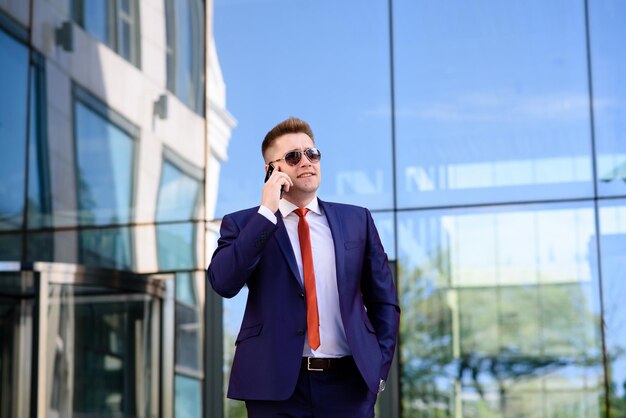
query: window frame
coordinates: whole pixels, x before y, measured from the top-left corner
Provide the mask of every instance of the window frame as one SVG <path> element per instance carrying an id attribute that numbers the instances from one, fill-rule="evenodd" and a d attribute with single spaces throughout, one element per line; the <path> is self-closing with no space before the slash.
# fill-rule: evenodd
<path id="1" fill-rule="evenodd" d="M 106 9 L 107 17 L 107 40 L 103 42 L 112 49 L 119 55 L 138 68 L 141 68 L 141 55 L 140 40 L 141 36 L 139 0 L 128 0 L 130 10 L 128 14 L 123 11 L 121 5 L 122 0 L 108 0 Z M 84 2 L 90 0 L 71 0 L 70 13 L 72 20 L 90 35 L 95 37 L 85 26 L 85 11 Z M 125 48 L 122 44 L 123 40 L 121 34 L 123 23 L 129 24 L 129 34 L 130 38 L 128 42 L 129 56 L 125 56 L 123 52 Z"/>

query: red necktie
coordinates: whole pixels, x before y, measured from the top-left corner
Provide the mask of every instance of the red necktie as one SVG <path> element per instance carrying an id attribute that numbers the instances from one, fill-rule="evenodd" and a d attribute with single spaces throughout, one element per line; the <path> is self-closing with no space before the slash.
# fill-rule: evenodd
<path id="1" fill-rule="evenodd" d="M 307 318 L 308 340 L 310 346 L 314 351 L 320 346 L 319 326 L 319 317 L 316 293 L 315 278 L 309 227 L 308 223 L 306 219 L 306 215 L 309 210 L 305 208 L 299 208 L 293 211 L 299 216 L 298 232 L 302 259 L 306 302 Z"/>

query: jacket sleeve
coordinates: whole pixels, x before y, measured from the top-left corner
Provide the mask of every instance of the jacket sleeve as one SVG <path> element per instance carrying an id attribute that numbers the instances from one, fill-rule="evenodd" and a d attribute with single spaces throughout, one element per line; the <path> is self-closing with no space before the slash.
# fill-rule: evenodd
<path id="1" fill-rule="evenodd" d="M 367 233 L 366 252 L 364 260 L 363 273 L 361 288 L 368 316 L 375 329 L 383 359 L 381 373 L 381 378 L 386 380 L 390 369 L 396 347 L 400 316 L 400 310 L 397 293 L 389 263 L 372 218 L 370 213 L 367 209 Z"/>
<path id="2" fill-rule="evenodd" d="M 207 278 L 214 290 L 220 295 L 227 298 L 234 297 L 247 282 L 261 258 L 263 250 L 268 240 L 279 227 L 259 213 L 253 213 L 244 225 L 240 226 L 233 216 L 227 215 L 222 220 L 217 248 L 213 254 L 211 262 L 207 269 Z"/>

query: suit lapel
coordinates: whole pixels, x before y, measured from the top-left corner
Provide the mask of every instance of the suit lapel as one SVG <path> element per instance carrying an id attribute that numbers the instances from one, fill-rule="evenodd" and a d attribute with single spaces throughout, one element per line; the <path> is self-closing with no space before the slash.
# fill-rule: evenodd
<path id="1" fill-rule="evenodd" d="M 333 240 L 335 253 L 336 272 L 338 288 L 340 295 L 343 287 L 340 284 L 344 276 L 345 254 L 345 248 L 342 225 L 340 217 L 334 205 L 331 203 L 324 202 L 320 199 L 318 199 L 320 205 L 327 219 Z"/>
<path id="2" fill-rule="evenodd" d="M 274 235 L 291 271 L 294 277 L 298 282 L 302 290 L 304 291 L 302 281 L 299 276 L 299 273 L 293 249 L 280 212 L 279 210 L 276 214 L 278 224 L 278 228 Z"/>

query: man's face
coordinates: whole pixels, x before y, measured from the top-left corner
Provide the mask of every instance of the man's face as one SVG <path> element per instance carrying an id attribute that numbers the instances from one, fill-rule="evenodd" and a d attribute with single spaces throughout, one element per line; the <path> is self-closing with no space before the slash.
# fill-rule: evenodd
<path id="1" fill-rule="evenodd" d="M 316 196 L 316 192 L 320 185 L 321 181 L 321 173 L 320 162 L 315 163 L 311 163 L 307 157 L 303 154 L 299 163 L 294 166 L 290 166 L 283 160 L 273 163 L 274 167 L 286 174 L 291 178 L 293 185 L 290 189 L 284 196 L 289 200 L 307 201 Z M 275 139 L 270 147 L 267 151 L 267 161 L 272 161 L 283 158 L 288 151 L 303 151 L 309 148 L 314 148 L 315 146 L 311 138 L 307 135 L 303 133 L 289 133 L 281 136 Z"/>

